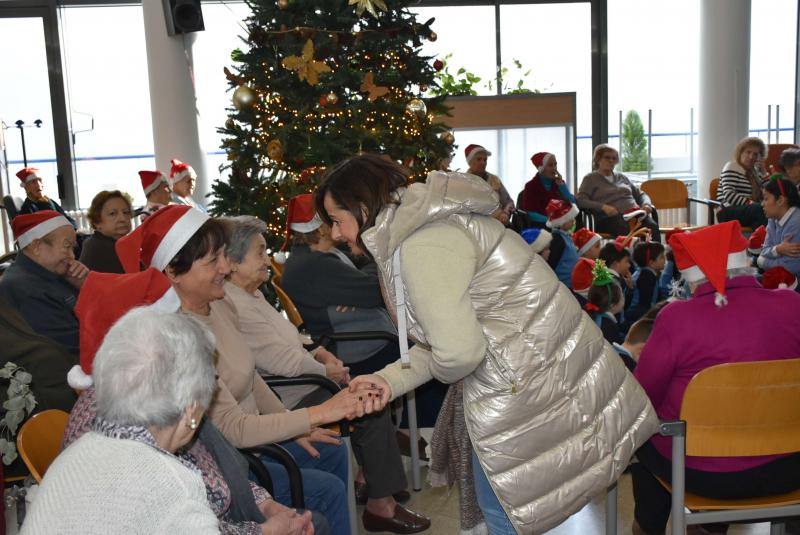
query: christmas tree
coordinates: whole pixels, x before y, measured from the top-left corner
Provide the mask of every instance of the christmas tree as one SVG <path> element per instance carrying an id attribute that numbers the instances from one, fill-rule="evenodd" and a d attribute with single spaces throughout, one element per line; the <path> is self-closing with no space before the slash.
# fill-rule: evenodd
<path id="1" fill-rule="evenodd" d="M 443 122 L 447 112 L 442 96 L 422 99 L 422 95 L 435 84 L 434 75 L 444 64 L 420 53 L 423 39 L 436 40 L 431 19 L 421 24 L 408 9 L 409 0 L 248 0 L 252 14 L 246 21 L 246 48 L 232 52 L 233 69 L 225 71 L 233 91 L 233 106 L 222 132 L 225 136 L 222 144 L 228 155 L 228 183 L 217 181 L 213 184 L 212 214 L 221 215 L 253 214 L 268 222 L 268 246 L 276 250 L 283 241 L 286 203 L 292 196 L 313 190 L 327 167 L 361 151 L 384 154 L 410 168 L 410 180 L 421 180 L 452 154 L 453 135 Z"/>

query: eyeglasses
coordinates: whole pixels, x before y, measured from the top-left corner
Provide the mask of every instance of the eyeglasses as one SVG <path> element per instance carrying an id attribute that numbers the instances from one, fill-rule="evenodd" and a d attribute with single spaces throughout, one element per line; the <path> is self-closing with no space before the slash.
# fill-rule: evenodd
<path id="1" fill-rule="evenodd" d="M 605 155 L 600 159 L 614 161 L 618 161 L 619 159 L 619 157 L 615 155 Z"/>

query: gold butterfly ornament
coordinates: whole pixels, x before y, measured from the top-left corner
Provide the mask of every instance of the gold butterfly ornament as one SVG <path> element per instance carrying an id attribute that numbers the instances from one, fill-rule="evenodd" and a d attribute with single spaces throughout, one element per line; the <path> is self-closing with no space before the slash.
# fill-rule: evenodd
<path id="1" fill-rule="evenodd" d="M 324 73 L 331 72 L 331 68 L 324 62 L 314 60 L 314 44 L 310 38 L 304 45 L 301 56 L 292 55 L 283 59 L 282 64 L 284 68 L 296 72 L 300 81 L 304 80 L 312 86 L 319 84 L 319 74 Z"/>
<path id="2" fill-rule="evenodd" d="M 389 91 L 389 87 L 375 85 L 374 80 L 374 72 L 369 72 L 363 77 L 360 89 L 361 92 L 367 92 L 369 101 L 373 102 L 379 98 L 385 96 Z"/>

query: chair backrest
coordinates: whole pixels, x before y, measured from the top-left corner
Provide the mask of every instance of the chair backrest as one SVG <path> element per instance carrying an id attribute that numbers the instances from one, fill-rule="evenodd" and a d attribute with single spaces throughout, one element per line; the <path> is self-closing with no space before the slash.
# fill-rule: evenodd
<path id="1" fill-rule="evenodd" d="M 771 173 L 775 172 L 779 172 L 778 164 L 778 160 L 782 152 L 788 148 L 798 148 L 798 145 L 794 144 L 776 144 L 778 143 L 768 145 L 768 152 L 764 164 L 766 170 Z"/>
<path id="2" fill-rule="evenodd" d="M 711 180 L 709 187 L 709 199 L 717 201 L 718 200 L 717 196 L 720 182 L 720 177 L 716 177 Z"/>
<path id="3" fill-rule="evenodd" d="M 22 208 L 23 200 L 20 198 L 9 195 L 3 196 L 3 206 L 7 213 L 8 220 L 10 221 L 14 219 Z"/>
<path id="4" fill-rule="evenodd" d="M 703 370 L 693 377 L 684 393 L 680 419 L 687 421 L 686 442 L 686 454 L 693 456 L 755 456 L 796 452 L 800 451 L 800 359 L 730 363 L 714 366 Z"/>
<path id="5" fill-rule="evenodd" d="M 48 467 L 60 452 L 63 435 L 70 415 L 62 410 L 51 409 L 36 414 L 29 419 L 20 429 L 17 436 L 17 447 L 20 455 L 31 474 L 40 483 Z"/>
<path id="6" fill-rule="evenodd" d="M 657 209 L 686 208 L 688 201 L 688 191 L 685 185 L 682 181 L 671 178 L 648 180 L 641 184 L 641 189 L 646 192 Z"/>
<path id="7" fill-rule="evenodd" d="M 281 286 L 281 275 L 275 271 L 270 282 L 275 290 L 282 307 L 286 313 L 289 320 L 293 325 L 299 329 L 304 325 L 302 318 L 296 306 Z"/>
<path id="8" fill-rule="evenodd" d="M 274 256 L 273 255 L 270 259 L 271 268 L 273 273 L 281 277 L 284 264 L 280 262 L 277 262 Z"/>

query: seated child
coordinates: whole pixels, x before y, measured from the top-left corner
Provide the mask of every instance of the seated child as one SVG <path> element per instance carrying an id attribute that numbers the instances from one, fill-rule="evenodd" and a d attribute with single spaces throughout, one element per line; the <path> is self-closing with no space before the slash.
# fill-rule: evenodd
<path id="1" fill-rule="evenodd" d="M 579 256 L 590 259 L 595 260 L 598 258 L 602 244 L 600 235 L 586 228 L 581 228 L 576 231 L 572 237 L 574 243 L 578 250 Z"/>
<path id="2" fill-rule="evenodd" d="M 630 271 L 631 265 L 631 253 L 620 239 L 616 241 L 607 243 L 601 248 L 599 259 L 604 261 L 607 268 L 611 273 L 623 292 L 625 304 L 622 312 L 617 319 L 620 323 L 624 321 L 624 309 L 630 305 L 631 291 L 633 284 Z"/>
<path id="3" fill-rule="evenodd" d="M 593 282 L 588 294 L 588 302 L 584 308 L 602 331 L 604 338 L 611 343 L 623 343 L 624 335 L 615 316 L 623 311 L 624 299 L 622 290 L 602 260 L 598 260 L 593 270 Z"/>
<path id="4" fill-rule="evenodd" d="M 632 277 L 634 284 L 630 306 L 625 313 L 626 320 L 632 323 L 639 319 L 649 308 L 667 297 L 661 293 L 659 282 L 659 276 L 665 265 L 666 259 L 664 246 L 658 242 L 640 242 L 634 247 L 633 259 L 638 267 Z"/>
<path id="5" fill-rule="evenodd" d="M 796 276 L 781 266 L 777 266 L 764 272 L 762 282 L 762 286 L 766 289 L 788 289 L 794 291 L 798 288 L 798 284 Z"/>
<path id="6" fill-rule="evenodd" d="M 622 359 L 629 371 L 633 372 L 635 368 L 642 350 L 650 335 L 654 324 L 654 319 L 642 317 L 631 326 L 623 343 L 621 344 L 614 343 L 613 346 Z"/>
<path id="7" fill-rule="evenodd" d="M 548 203 L 546 209 L 548 217 L 547 226 L 552 229 L 552 240 L 548 259 L 548 263 L 562 283 L 571 289 L 571 277 L 572 271 L 579 257 L 577 248 L 572 240 L 570 233 L 579 212 L 576 206 L 566 201 L 552 198 Z"/>
<path id="8" fill-rule="evenodd" d="M 540 255 L 546 261 L 548 260 L 550 253 L 550 245 L 552 241 L 552 236 L 550 233 L 543 229 L 533 227 L 522 231 L 521 235 L 526 242 L 530 245 L 534 252 Z"/>
<path id="9" fill-rule="evenodd" d="M 595 261 L 587 258 L 580 258 L 573 269 L 571 280 L 573 293 L 583 309 L 588 302 L 588 292 L 592 285 L 593 275 L 592 271 L 595 266 Z"/>

